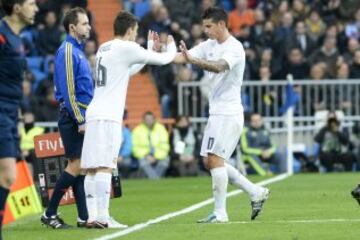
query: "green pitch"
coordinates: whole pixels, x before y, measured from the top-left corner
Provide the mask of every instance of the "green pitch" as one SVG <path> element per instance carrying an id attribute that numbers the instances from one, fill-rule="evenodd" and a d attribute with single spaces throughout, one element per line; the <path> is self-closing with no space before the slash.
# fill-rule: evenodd
<path id="1" fill-rule="evenodd" d="M 204 225 L 196 224 L 196 220 L 205 216 L 213 209 L 211 204 L 190 213 L 173 218 L 129 234 L 118 239 L 174 240 L 193 239 L 215 240 L 236 239 L 247 240 L 251 239 L 272 240 L 287 239 L 291 240 L 330 239 L 338 240 L 343 239 L 360 239 L 360 208 L 350 196 L 350 191 L 360 179 L 360 174 L 331 174 L 327 175 L 297 175 L 269 185 L 271 194 L 262 214 L 256 221 L 250 222 L 250 208 L 248 196 L 244 193 L 228 198 L 228 211 L 231 224 L 208 224 Z M 200 178 L 167 179 L 159 181 L 139 180 L 128 180 L 123 183 L 124 197 L 111 201 L 111 215 L 116 219 L 131 226 L 193 205 L 211 197 L 210 185 L 212 180 L 208 177 Z M 94 239 L 120 230 L 80 230 L 75 228 L 71 230 L 55 230 L 40 226 L 39 216 L 33 216 L 18 221 L 4 228 L 4 240 L 45 240 L 58 239 L 62 240 L 83 239 Z M 61 215 L 67 223 L 75 225 L 76 217 L 75 206 L 60 207 Z M 264 180 L 255 176 L 254 181 Z M 234 189 L 229 187 L 229 191 Z"/>

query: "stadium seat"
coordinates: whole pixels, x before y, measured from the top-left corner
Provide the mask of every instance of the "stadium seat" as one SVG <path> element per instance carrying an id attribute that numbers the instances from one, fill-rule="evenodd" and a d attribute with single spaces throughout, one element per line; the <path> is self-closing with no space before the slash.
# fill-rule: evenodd
<path id="1" fill-rule="evenodd" d="M 135 16 L 139 19 L 141 19 L 148 11 L 149 13 L 150 7 L 150 6 L 148 2 L 149 1 L 140 1 L 135 3 L 134 12 Z"/>
<path id="2" fill-rule="evenodd" d="M 28 57 L 26 58 L 28 67 L 29 68 L 32 70 L 34 69 L 41 70 L 41 69 L 43 66 L 44 62 L 44 58 L 42 57 Z"/>

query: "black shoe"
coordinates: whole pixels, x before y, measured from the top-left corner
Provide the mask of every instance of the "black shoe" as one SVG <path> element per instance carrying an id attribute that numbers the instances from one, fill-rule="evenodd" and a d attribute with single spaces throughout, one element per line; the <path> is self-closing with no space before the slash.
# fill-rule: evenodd
<path id="1" fill-rule="evenodd" d="M 357 199 L 357 201 L 359 204 L 360 206 L 360 183 L 356 188 L 351 191 L 351 194 L 356 201 Z"/>
<path id="2" fill-rule="evenodd" d="M 108 228 L 108 224 L 106 223 L 102 223 L 98 221 L 92 221 L 94 222 L 90 222 L 86 223 L 86 228 L 104 229 Z"/>
<path id="3" fill-rule="evenodd" d="M 87 226 L 87 222 L 85 221 L 79 221 L 78 219 L 77 223 L 77 227 L 80 228 L 86 228 Z"/>
<path id="4" fill-rule="evenodd" d="M 49 217 L 47 217 L 45 213 L 41 216 L 41 221 L 42 225 L 44 225 L 52 227 L 54 229 L 68 229 L 72 227 L 64 222 L 59 216 L 60 215 L 56 215 Z"/>
<path id="5" fill-rule="evenodd" d="M 269 195 L 269 190 L 266 188 L 264 188 L 264 190 L 261 194 L 259 198 L 256 200 L 251 201 L 252 212 L 251 216 L 251 220 L 255 220 L 255 218 L 259 215 L 262 210 L 263 206 Z"/>

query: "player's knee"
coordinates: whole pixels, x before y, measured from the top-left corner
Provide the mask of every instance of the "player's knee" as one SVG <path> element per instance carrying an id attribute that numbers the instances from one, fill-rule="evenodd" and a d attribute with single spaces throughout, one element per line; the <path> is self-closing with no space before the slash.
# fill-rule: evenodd
<path id="1" fill-rule="evenodd" d="M 13 183 L 15 182 L 16 176 L 16 166 L 15 161 L 11 162 L 6 162 L 0 165 L 0 186 L 7 188 L 10 188 Z"/>
<path id="2" fill-rule="evenodd" d="M 2 172 L 2 174 L 0 176 L 0 186 L 4 187 L 5 188 L 10 188 L 15 181 L 16 177 L 16 173 L 14 172 Z"/>
<path id="3" fill-rule="evenodd" d="M 68 161 L 68 164 L 65 170 L 71 174 L 75 176 L 79 175 L 80 174 L 82 170 L 81 171 L 80 160 L 78 159 L 73 159 Z"/>
<path id="4" fill-rule="evenodd" d="M 207 158 L 206 164 L 208 169 L 211 169 L 224 166 L 224 161 L 219 157 L 213 154 L 209 154 L 209 156 Z"/>

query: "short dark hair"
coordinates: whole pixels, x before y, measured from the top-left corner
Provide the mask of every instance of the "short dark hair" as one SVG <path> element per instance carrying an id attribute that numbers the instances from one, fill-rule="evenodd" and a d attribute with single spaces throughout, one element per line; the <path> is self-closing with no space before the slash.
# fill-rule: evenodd
<path id="1" fill-rule="evenodd" d="M 203 14 L 202 17 L 203 21 L 205 19 L 211 19 L 214 23 L 218 23 L 220 21 L 224 21 L 227 26 L 228 18 L 227 14 L 224 9 L 217 7 L 211 7 L 207 9 L 206 9 Z"/>
<path id="2" fill-rule="evenodd" d="M 87 15 L 87 13 L 85 9 L 78 7 L 76 7 L 71 9 L 67 12 L 66 13 L 63 21 L 63 25 L 65 29 L 66 33 L 69 33 L 69 25 L 72 24 L 76 25 L 78 22 L 78 15 L 79 13 Z"/>
<path id="3" fill-rule="evenodd" d="M 143 119 L 144 118 L 147 116 L 153 116 L 155 119 L 155 117 L 154 113 L 150 111 L 146 111 L 143 115 Z"/>
<path id="4" fill-rule="evenodd" d="M 13 12 L 13 8 L 15 4 L 19 4 L 20 5 L 25 4 L 23 3 L 27 0 L 0 0 L 0 4 L 1 8 L 5 14 L 6 15 L 10 16 Z"/>
<path id="5" fill-rule="evenodd" d="M 128 29 L 133 28 L 136 26 L 137 22 L 136 17 L 132 14 L 126 11 L 120 11 L 117 15 L 114 21 L 114 26 L 113 24 L 114 31 L 114 35 L 117 36 L 124 36 L 126 33 Z"/>

